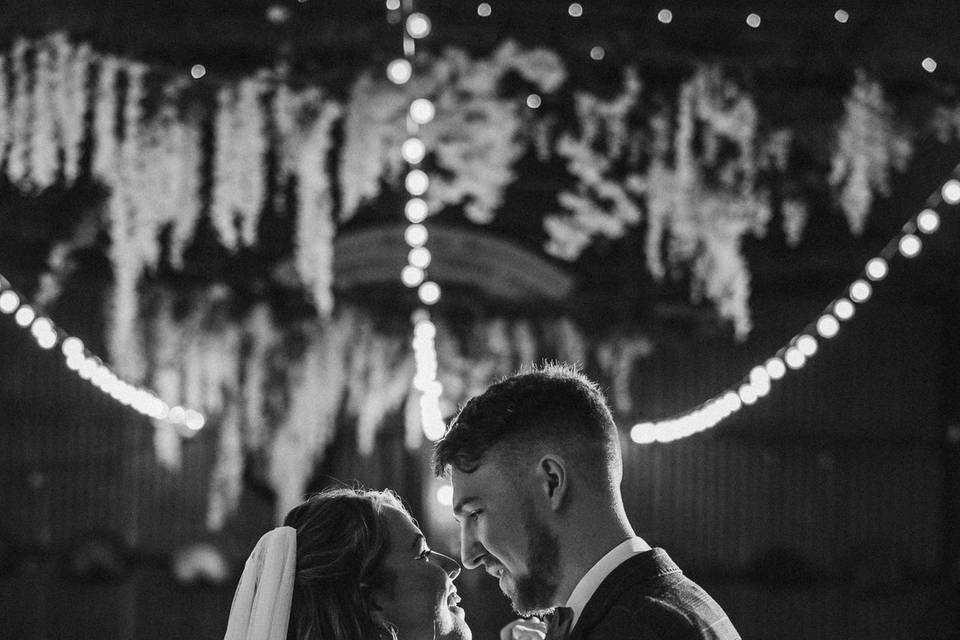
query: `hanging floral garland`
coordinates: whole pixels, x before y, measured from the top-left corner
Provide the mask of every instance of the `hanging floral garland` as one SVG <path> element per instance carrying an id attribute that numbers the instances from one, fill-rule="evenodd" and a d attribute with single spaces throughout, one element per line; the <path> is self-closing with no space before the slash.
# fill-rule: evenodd
<path id="1" fill-rule="evenodd" d="M 844 101 L 845 113 L 837 133 L 828 182 L 835 189 L 838 202 L 846 217 L 851 233 L 860 235 L 876 194 L 885 195 L 889 194 L 889 177 L 891 169 L 903 171 L 912 154 L 912 144 L 904 134 L 897 131 L 892 108 L 885 98 L 883 90 L 879 83 L 869 79 L 864 71 L 858 71 L 851 93 Z"/>
<path id="2" fill-rule="evenodd" d="M 401 146 L 407 109 L 413 97 L 429 97 L 436 106 L 436 114 L 429 128 L 422 130 L 423 141 L 432 152 L 438 171 L 430 175 L 431 185 L 427 197 L 432 212 L 443 206 L 462 204 L 467 217 L 478 223 L 488 223 L 501 203 L 504 189 L 516 178 L 512 166 L 529 145 L 524 129 L 519 98 L 504 98 L 498 94 L 499 83 L 508 72 L 516 72 L 544 92 L 555 92 L 567 76 L 556 54 L 544 50 L 524 51 L 510 41 L 497 49 L 489 59 L 475 61 L 462 51 L 450 48 L 439 59 L 424 61 L 424 70 L 406 85 L 398 87 L 364 73 L 353 86 L 345 123 L 345 143 L 340 174 L 343 220 L 352 217 L 358 206 L 379 194 L 381 181 L 395 182 L 405 164 L 397 151 Z"/>
<path id="3" fill-rule="evenodd" d="M 10 130 L 8 134 L 10 145 L 7 161 L 7 175 L 10 182 L 21 189 L 29 190 L 31 185 L 28 181 L 30 169 L 29 160 L 32 132 L 32 94 L 30 88 L 30 79 L 27 62 L 28 41 L 19 37 L 13 44 L 11 55 L 11 68 L 13 80 L 13 96 L 10 102 Z"/>
<path id="4" fill-rule="evenodd" d="M 85 133 L 84 125 L 88 102 L 87 86 L 92 60 L 92 51 L 89 45 L 84 44 L 74 47 L 63 32 L 52 34 L 49 39 L 55 51 L 58 64 L 53 88 L 56 94 L 55 102 L 60 132 L 60 141 L 63 152 L 63 171 L 65 183 L 69 186 L 75 181 L 80 172 L 80 164 Z"/>

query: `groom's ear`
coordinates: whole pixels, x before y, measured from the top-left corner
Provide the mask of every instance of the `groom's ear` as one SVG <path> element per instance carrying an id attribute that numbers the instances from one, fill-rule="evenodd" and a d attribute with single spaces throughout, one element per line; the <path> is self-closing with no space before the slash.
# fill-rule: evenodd
<path id="1" fill-rule="evenodd" d="M 569 486 L 569 475 L 566 463 L 562 458 L 554 454 L 546 454 L 538 461 L 537 472 L 538 480 L 544 496 L 548 501 L 551 510 L 556 511 L 563 505 Z"/>

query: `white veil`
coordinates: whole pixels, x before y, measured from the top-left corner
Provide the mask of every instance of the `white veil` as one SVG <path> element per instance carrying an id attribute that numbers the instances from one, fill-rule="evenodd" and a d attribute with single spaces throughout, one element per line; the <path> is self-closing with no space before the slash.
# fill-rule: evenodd
<path id="1" fill-rule="evenodd" d="M 247 559 L 242 575 L 234 596 L 224 640 L 286 640 L 289 621 L 296 568 L 296 530 L 288 525 L 276 528 L 262 536 Z"/>

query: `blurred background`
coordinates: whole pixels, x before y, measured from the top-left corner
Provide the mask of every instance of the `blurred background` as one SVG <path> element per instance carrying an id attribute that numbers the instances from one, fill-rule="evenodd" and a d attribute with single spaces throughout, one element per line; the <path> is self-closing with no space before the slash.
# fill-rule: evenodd
<path id="1" fill-rule="evenodd" d="M 385 0 L 20 1 L 0 4 L 0 638 L 221 638 L 241 565 L 256 540 L 308 492 L 339 484 L 395 489 L 405 498 L 434 547 L 459 556 L 448 486 L 430 473 L 431 446 L 459 405 L 498 377 L 545 358 L 577 362 L 604 387 L 622 432 L 627 510 L 638 534 L 664 549 L 720 602 L 745 638 L 960 638 L 960 286 L 957 164 L 960 160 L 960 5 L 932 1 L 816 3 Z M 475 638 L 493 639 L 512 614 L 489 577 L 464 571 L 460 589 Z"/>

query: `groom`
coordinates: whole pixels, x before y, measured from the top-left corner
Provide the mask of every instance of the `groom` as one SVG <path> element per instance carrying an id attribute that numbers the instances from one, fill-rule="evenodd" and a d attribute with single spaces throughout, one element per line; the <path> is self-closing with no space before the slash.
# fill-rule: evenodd
<path id="1" fill-rule="evenodd" d="M 597 385 L 569 366 L 547 365 L 513 375 L 493 385 L 465 405 L 436 446 L 433 465 L 438 476 L 450 475 L 454 491 L 454 514 L 460 525 L 462 562 L 467 569 L 482 567 L 495 578 L 520 615 L 543 615 L 558 607 L 549 637 L 565 637 L 571 640 L 698 639 L 739 640 L 740 636 L 722 609 L 701 587 L 683 575 L 664 550 L 650 547 L 633 529 L 626 516 L 620 491 L 622 471 L 618 432 L 604 398 Z"/>

